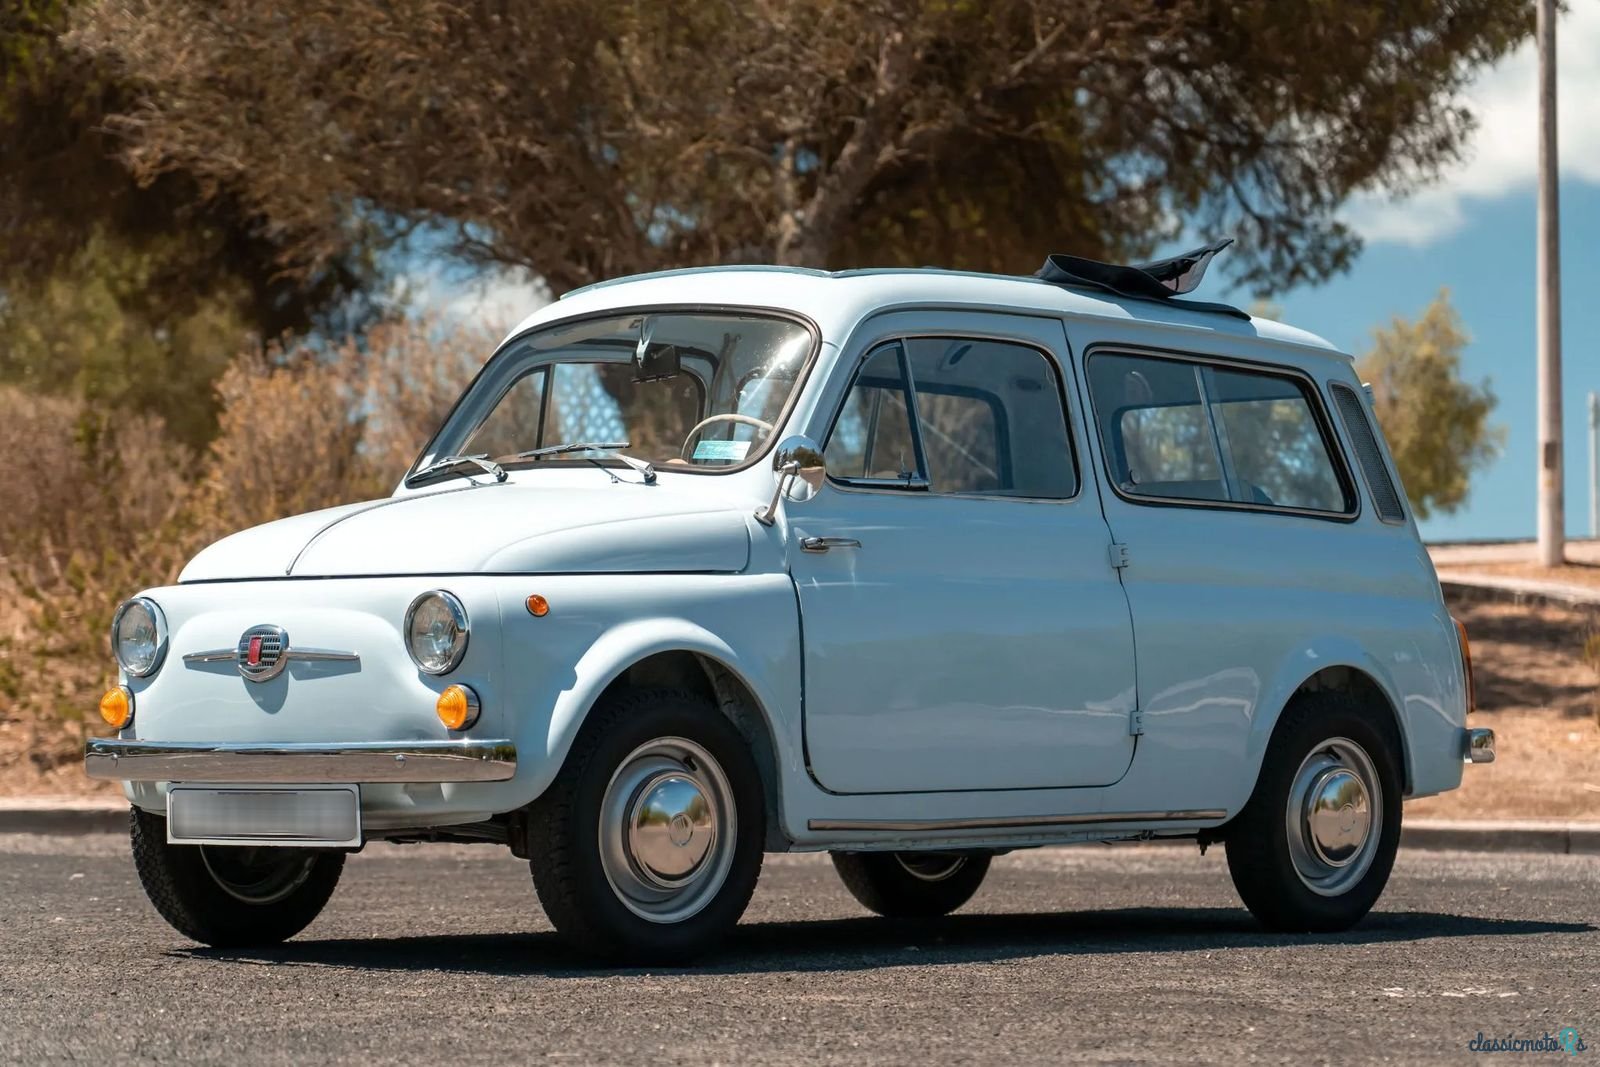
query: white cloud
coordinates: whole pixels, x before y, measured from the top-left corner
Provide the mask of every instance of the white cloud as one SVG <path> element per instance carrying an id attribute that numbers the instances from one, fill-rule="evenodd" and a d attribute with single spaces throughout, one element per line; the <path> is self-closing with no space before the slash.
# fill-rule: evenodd
<path id="1" fill-rule="evenodd" d="M 1462 163 L 1442 174 L 1438 182 L 1400 200 L 1373 193 L 1354 198 L 1344 217 L 1369 242 L 1392 242 L 1423 246 L 1456 230 L 1467 220 L 1473 201 L 1496 197 L 1533 183 L 1537 175 L 1537 56 L 1532 39 L 1497 65 L 1484 71 L 1462 96 L 1479 123 Z M 1595 121 L 1600 90 L 1600 0 L 1575 0 L 1557 25 L 1559 167 L 1563 178 L 1600 183 L 1600 128 Z"/>

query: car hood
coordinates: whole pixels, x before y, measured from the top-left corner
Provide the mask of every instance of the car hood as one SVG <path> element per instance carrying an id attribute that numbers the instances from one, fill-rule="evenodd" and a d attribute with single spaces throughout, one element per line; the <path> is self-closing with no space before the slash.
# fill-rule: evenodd
<path id="1" fill-rule="evenodd" d="M 196 556 L 182 572 L 180 581 L 268 578 L 465 573 L 551 573 L 738 572 L 748 564 L 750 541 L 746 508 L 737 503 L 676 492 L 663 486 L 623 484 L 594 489 L 536 488 L 509 482 L 453 488 L 359 503 L 300 515 L 255 527 L 219 540 Z"/>

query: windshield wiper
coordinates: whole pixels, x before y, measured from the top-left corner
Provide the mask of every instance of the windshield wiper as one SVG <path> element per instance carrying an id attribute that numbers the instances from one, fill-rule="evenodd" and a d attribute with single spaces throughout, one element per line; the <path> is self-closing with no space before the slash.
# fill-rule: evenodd
<path id="1" fill-rule="evenodd" d="M 645 484 L 653 484 L 658 476 L 652 464 L 624 454 L 621 450 L 630 447 L 630 441 L 615 442 L 577 442 L 537 448 L 500 458 L 507 461 L 542 458 L 552 456 L 590 451 L 607 452 L 630 468 L 640 473 Z"/>
<path id="2" fill-rule="evenodd" d="M 448 473 L 468 473 L 460 468 L 472 466 L 493 477 L 496 483 L 503 482 L 508 478 L 505 470 L 497 463 L 489 459 L 487 453 L 473 455 L 450 455 L 439 459 L 411 475 L 407 480 L 408 484 L 430 475 Z"/>

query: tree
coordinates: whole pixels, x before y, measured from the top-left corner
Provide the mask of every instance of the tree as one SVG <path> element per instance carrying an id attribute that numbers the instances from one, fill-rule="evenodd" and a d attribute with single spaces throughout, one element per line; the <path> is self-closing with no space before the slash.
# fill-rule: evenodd
<path id="1" fill-rule="evenodd" d="M 1185 226 L 1240 237 L 1233 273 L 1263 294 L 1322 279 L 1348 266 L 1360 242 L 1334 215 L 1355 190 L 1416 185 L 1458 156 L 1472 121 L 1455 96 L 1476 68 L 1503 55 L 1531 32 L 1531 8 L 1522 0 L 1388 0 L 1315 5 L 1266 0 L 698 0 L 687 5 L 620 0 L 282 0 L 117 0 L 83 8 L 71 41 L 143 91 L 107 121 L 125 138 L 123 157 L 145 181 L 186 174 L 203 190 L 228 189 L 284 243 L 284 263 L 309 270 L 337 255 L 357 222 L 395 238 L 422 224 L 448 227 L 458 252 L 534 270 L 557 291 L 624 272 L 704 262 L 767 260 L 810 266 L 929 263 L 1029 271 L 1052 249 L 1106 257 L 1141 255 Z"/>
<path id="2" fill-rule="evenodd" d="M 214 279 L 211 298 L 191 301 L 187 307 L 166 307 L 151 315 L 147 292 L 164 259 L 159 249 L 139 253 L 101 237 L 93 237 L 84 249 L 38 282 L 13 289 L 0 304 L 0 380 L 44 394 L 75 395 L 89 402 L 96 419 L 112 418 L 114 412 L 138 411 L 159 416 L 173 439 L 194 449 L 202 448 L 215 434 L 218 402 L 211 385 L 252 332 L 237 310 L 240 285 L 225 289 Z"/>
<path id="3" fill-rule="evenodd" d="M 1436 512 L 1453 513 L 1467 500 L 1472 474 L 1492 461 L 1503 446 L 1504 430 L 1488 423 L 1497 401 L 1488 380 L 1475 385 L 1461 379 L 1461 352 L 1469 339 L 1445 289 L 1415 322 L 1395 316 L 1387 328 L 1374 329 L 1374 346 L 1358 363 L 1358 374 L 1371 384 L 1375 410 L 1416 516 L 1424 520 Z"/>
<path id="4" fill-rule="evenodd" d="M 0 152 L 6 180 L 0 182 L 0 380 L 46 392 L 81 395 L 103 414 L 109 406 L 159 415 L 178 440 L 198 448 L 215 430 L 214 378 L 249 338 L 265 340 L 324 326 L 338 333 L 374 313 L 361 296 L 377 278 L 369 252 L 354 229 L 318 270 L 284 271 L 289 244 L 225 184 L 180 171 L 140 178 L 116 155 L 120 142 L 104 128 L 108 117 L 134 106 L 140 91 L 113 66 L 60 39 L 81 0 L 0 0 Z"/>

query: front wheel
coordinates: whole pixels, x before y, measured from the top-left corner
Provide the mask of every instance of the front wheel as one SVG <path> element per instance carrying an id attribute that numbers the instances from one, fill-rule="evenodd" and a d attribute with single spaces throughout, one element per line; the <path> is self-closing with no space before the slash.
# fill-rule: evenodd
<path id="1" fill-rule="evenodd" d="M 529 811 L 530 866 L 538 897 L 557 932 L 580 949 L 597 957 L 649 962 L 677 962 L 705 951 L 737 923 L 753 892 L 761 865 L 766 822 L 762 786 L 750 750 L 734 725 L 707 700 L 683 691 L 650 689 L 611 697 L 593 710 L 556 780 Z"/>
<path id="2" fill-rule="evenodd" d="M 834 852 L 831 857 L 843 884 L 857 901 L 876 914 L 891 918 L 931 918 L 945 915 L 961 907 L 975 894 L 985 877 L 992 858 L 986 854 L 927 852 L 894 852 L 868 853 Z"/>
<path id="3" fill-rule="evenodd" d="M 277 944 L 299 933 L 319 915 L 337 886 L 345 860 L 344 853 L 277 847 L 175 845 L 167 842 L 165 818 L 134 807 L 131 816 L 130 838 L 136 870 L 149 900 L 172 927 L 190 939 L 218 948 L 260 947 Z"/>
<path id="4" fill-rule="evenodd" d="M 1348 929 L 1366 915 L 1385 888 L 1398 848 L 1401 820 L 1400 742 L 1388 723 L 1375 723 L 1360 704 L 1340 693 L 1303 695 L 1286 711 L 1270 742 L 1254 794 L 1226 831 L 1226 856 L 1235 885 L 1248 909 L 1269 929 L 1288 932 L 1328 932 Z"/>

